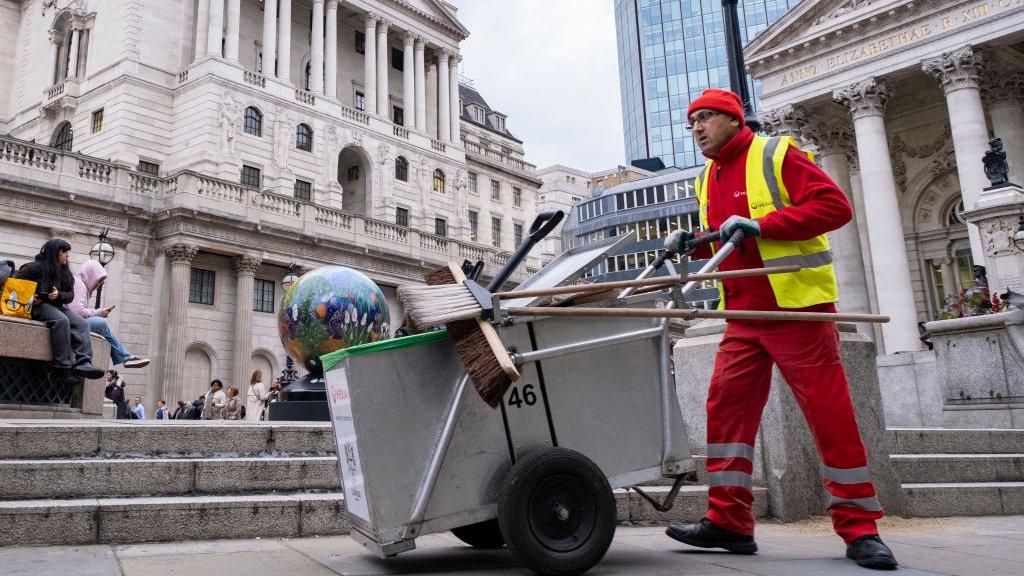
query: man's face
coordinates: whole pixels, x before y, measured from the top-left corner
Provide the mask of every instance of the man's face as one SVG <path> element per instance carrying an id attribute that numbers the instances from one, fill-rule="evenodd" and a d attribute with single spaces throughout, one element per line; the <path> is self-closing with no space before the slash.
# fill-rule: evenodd
<path id="1" fill-rule="evenodd" d="M 691 131 L 701 151 L 706 155 L 714 156 L 736 134 L 740 131 L 741 126 L 738 120 L 718 111 L 707 109 L 697 109 L 689 118 L 689 122 L 692 126 Z"/>

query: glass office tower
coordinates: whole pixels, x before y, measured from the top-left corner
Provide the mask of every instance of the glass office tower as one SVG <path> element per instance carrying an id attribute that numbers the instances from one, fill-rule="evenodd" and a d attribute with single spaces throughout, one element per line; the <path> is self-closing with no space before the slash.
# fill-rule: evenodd
<path id="1" fill-rule="evenodd" d="M 615 0 L 619 67 L 626 161 L 659 156 L 666 166 L 688 167 L 703 164 L 703 159 L 686 127 L 686 110 L 690 102 L 708 87 L 729 88 L 729 81 L 721 5 L 720 0 Z M 797 0 L 740 0 L 738 10 L 742 40 L 744 44 L 782 16 Z M 761 89 L 755 82 L 752 92 L 756 101 Z"/>

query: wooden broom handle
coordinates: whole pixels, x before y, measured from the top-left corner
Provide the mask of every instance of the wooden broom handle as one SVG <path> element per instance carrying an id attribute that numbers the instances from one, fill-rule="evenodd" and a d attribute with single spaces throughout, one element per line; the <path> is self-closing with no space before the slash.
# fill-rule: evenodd
<path id="1" fill-rule="evenodd" d="M 665 286 L 671 286 L 680 283 L 680 276 L 662 277 L 563 286 L 530 290 L 500 292 L 495 295 L 500 299 L 513 299 L 578 293 L 583 292 L 587 293 L 598 292 L 608 289 L 616 289 L 636 287 Z M 781 266 L 777 267 L 758 268 L 718 272 L 689 274 L 686 278 L 687 281 L 719 280 L 731 278 L 795 272 L 800 270 L 800 266 Z"/>
<path id="2" fill-rule="evenodd" d="M 715 318 L 731 320 L 768 320 L 885 323 L 890 321 L 888 316 L 869 314 L 832 313 L 820 312 L 725 310 L 683 309 L 630 308 L 560 307 L 517 307 L 505 309 L 506 313 L 512 316 L 566 316 L 678 318 L 688 319 L 701 318 Z"/>

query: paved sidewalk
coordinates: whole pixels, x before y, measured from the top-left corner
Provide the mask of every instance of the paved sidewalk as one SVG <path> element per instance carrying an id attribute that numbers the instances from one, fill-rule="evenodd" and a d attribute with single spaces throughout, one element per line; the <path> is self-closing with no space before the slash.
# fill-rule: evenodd
<path id="1" fill-rule="evenodd" d="M 427 536 L 418 540 L 419 548 L 386 561 L 377 559 L 348 537 L 187 542 L 114 546 L 20 548 L 0 549 L 0 574 L 7 576 L 37 575 L 112 576 L 312 576 L 414 574 L 458 574 L 462 576 L 527 576 L 533 573 L 518 566 L 507 551 L 476 551 L 447 534 Z M 740 556 L 688 549 L 665 537 L 663 527 L 619 527 L 616 538 L 603 562 L 587 573 L 594 576 L 621 575 L 843 576 L 876 574 L 845 560 L 843 544 L 831 533 L 828 518 L 816 518 L 803 522 L 785 525 L 766 523 L 759 526 L 757 538 L 761 550 L 756 556 Z M 881 527 L 884 538 L 893 547 L 902 566 L 900 576 L 942 575 L 983 576 L 1024 576 L 1024 516 L 978 518 L 916 519 L 886 519 Z"/>

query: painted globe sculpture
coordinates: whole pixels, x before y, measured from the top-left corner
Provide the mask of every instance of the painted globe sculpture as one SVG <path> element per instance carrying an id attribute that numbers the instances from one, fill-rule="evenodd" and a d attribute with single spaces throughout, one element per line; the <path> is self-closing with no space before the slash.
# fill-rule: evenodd
<path id="1" fill-rule="evenodd" d="M 377 285 L 365 275 L 355 270 L 340 266 L 328 266 L 306 273 L 288 287 L 283 298 L 278 319 L 279 330 L 282 344 L 290 355 L 312 373 L 321 373 L 320 356 L 346 347 L 388 339 L 390 335 L 388 306 L 383 293 Z"/>

